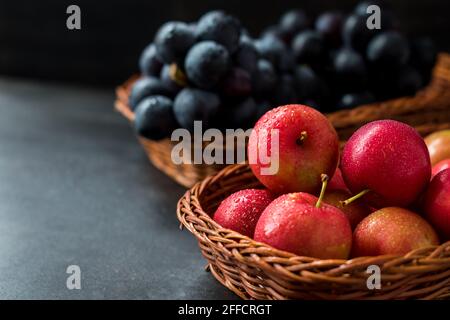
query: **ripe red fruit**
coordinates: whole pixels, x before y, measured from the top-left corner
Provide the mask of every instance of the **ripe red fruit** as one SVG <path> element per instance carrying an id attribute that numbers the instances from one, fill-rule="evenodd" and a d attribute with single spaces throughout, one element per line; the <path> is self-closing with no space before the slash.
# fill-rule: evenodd
<path id="1" fill-rule="evenodd" d="M 347 259 L 351 249 L 352 233 L 349 221 L 343 212 L 335 207 L 322 202 L 315 197 L 309 194 L 303 193 L 289 193 L 281 196 L 274 200 L 263 212 L 256 226 L 254 240 L 266 243 L 278 249 L 294 253 L 298 255 L 326 259 Z"/>
<path id="2" fill-rule="evenodd" d="M 432 167 L 432 178 L 437 174 L 442 171 L 446 169 L 450 168 L 450 159 L 444 159 L 446 160 L 442 160 L 436 164 Z"/>
<path id="3" fill-rule="evenodd" d="M 440 161 L 445 159 L 450 158 L 450 129 L 446 129 L 448 130 L 443 130 L 435 132 L 425 137 L 425 141 L 427 145 L 430 155 L 432 165 L 436 164 Z"/>
<path id="4" fill-rule="evenodd" d="M 430 157 L 425 143 L 415 129 L 403 123 L 392 120 L 379 120 L 365 125 L 356 131 L 348 141 L 344 148 L 341 161 L 341 169 L 346 184 L 354 194 L 366 190 L 370 190 L 364 197 L 367 202 L 377 208 L 389 206 L 395 206 L 406 207 L 415 201 L 426 186 L 430 179 L 431 173 Z"/>
<path id="5" fill-rule="evenodd" d="M 370 208 L 361 201 L 361 199 L 356 200 L 347 205 L 342 205 L 341 201 L 344 201 L 348 199 L 352 196 L 350 192 L 345 190 L 339 189 L 341 190 L 331 190 L 326 192 L 324 196 L 323 201 L 328 204 L 336 207 L 342 211 L 346 215 L 349 220 L 352 230 L 356 228 L 356 227 L 365 217 L 371 213 Z"/>
<path id="6" fill-rule="evenodd" d="M 342 172 L 341 172 L 340 168 L 337 168 L 333 176 L 328 184 L 328 190 L 342 190 L 349 191 L 348 187 L 346 185 L 342 176 Z"/>
<path id="7" fill-rule="evenodd" d="M 267 190 L 249 189 L 245 189 L 232 194 L 224 200 L 222 202 L 213 215 L 213 219 L 223 227 L 233 230 L 249 237 L 253 237 L 255 226 L 261 214 L 274 198 L 274 196 Z"/>
<path id="8" fill-rule="evenodd" d="M 432 180 L 425 195 L 425 201 L 424 210 L 426 214 L 426 217 L 439 233 L 444 241 L 450 240 L 450 169 L 445 169 L 437 174 Z"/>
<path id="9" fill-rule="evenodd" d="M 254 127 L 249 140 L 248 151 L 250 166 L 254 174 L 262 184 L 275 193 L 284 193 L 300 191 L 314 193 L 320 189 L 321 181 L 321 174 L 333 175 L 337 165 L 339 154 L 338 136 L 335 130 L 326 117 L 314 109 L 303 105 L 287 105 L 270 110 L 260 118 Z M 266 169 L 271 165 L 264 162 L 261 156 L 261 152 L 271 157 L 278 152 L 279 157 L 278 170 L 272 174 L 264 174 L 262 169 Z M 272 135 L 277 130 L 279 137 L 279 146 L 275 145 Z"/>
<path id="10" fill-rule="evenodd" d="M 353 257 L 364 256 L 375 256 L 389 254 L 405 254 L 415 249 L 439 244 L 437 236 L 432 227 L 421 217 L 417 214 L 403 208 L 395 207 L 388 207 L 379 210 L 371 214 L 362 221 L 357 227 L 354 232 L 352 254 Z"/>

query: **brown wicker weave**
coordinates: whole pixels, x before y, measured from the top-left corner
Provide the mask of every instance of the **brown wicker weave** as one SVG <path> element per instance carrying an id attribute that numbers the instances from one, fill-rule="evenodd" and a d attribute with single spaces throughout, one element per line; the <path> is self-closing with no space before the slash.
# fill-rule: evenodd
<path id="1" fill-rule="evenodd" d="M 299 256 L 272 248 L 233 231 L 223 228 L 212 220 L 210 216 L 225 197 L 238 190 L 249 188 L 261 187 L 247 165 L 233 165 L 198 183 L 179 200 L 177 211 L 178 220 L 197 238 L 202 253 L 208 262 L 207 268 L 219 282 L 243 299 L 415 299 L 419 298 L 426 299 L 450 298 L 450 241 L 438 246 L 415 250 L 403 256 L 389 255 L 373 257 L 362 257 L 349 260 L 323 260 Z M 368 290 L 366 283 L 368 276 L 367 267 L 374 264 L 381 267 L 381 290 Z"/>
<path id="2" fill-rule="evenodd" d="M 158 141 L 147 139 L 143 137 L 138 138 L 150 161 L 160 170 L 180 184 L 188 188 L 192 187 L 195 183 L 218 171 L 226 166 L 221 164 L 213 165 L 188 163 L 176 164 L 172 161 L 171 156 L 172 149 L 178 142 L 173 142 L 169 139 L 165 139 Z M 117 88 L 116 92 L 117 98 L 115 105 L 116 110 L 131 122 L 134 121 L 134 114 L 128 105 L 128 98 L 132 85 L 140 77 L 134 76 L 128 80 L 125 84 Z M 202 151 L 210 143 L 206 142 L 202 146 Z M 224 142 L 223 148 L 225 153 L 227 147 Z"/>
<path id="3" fill-rule="evenodd" d="M 407 97 L 363 106 L 350 110 L 344 110 L 329 114 L 328 117 L 336 129 L 342 141 L 347 140 L 352 133 L 362 125 L 373 120 L 384 119 L 395 119 L 412 125 L 423 135 L 438 130 L 450 128 L 450 55 L 442 53 L 439 56 L 431 83 L 413 97 Z M 224 165 L 201 165 L 189 164 L 175 165 L 171 159 L 171 151 L 174 143 L 167 139 L 159 141 L 153 141 L 140 137 L 140 141 L 151 162 L 159 169 L 185 187 L 192 187 L 195 183 L 216 172 L 224 167 Z M 128 105 L 128 97 L 133 83 L 137 80 L 139 76 L 134 76 L 116 90 L 117 99 L 115 105 L 116 109 L 130 121 L 134 121 L 134 115 Z"/>

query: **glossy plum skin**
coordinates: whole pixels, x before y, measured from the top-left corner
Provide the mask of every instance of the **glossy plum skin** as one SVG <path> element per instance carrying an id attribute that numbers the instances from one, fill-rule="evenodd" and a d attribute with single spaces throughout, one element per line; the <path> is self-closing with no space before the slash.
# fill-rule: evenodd
<path id="1" fill-rule="evenodd" d="M 372 206 L 378 208 L 390 206 L 406 207 L 414 202 L 425 188 L 431 177 L 431 167 L 429 153 L 423 140 L 415 129 L 403 123 L 392 120 L 378 120 L 370 123 L 357 130 L 348 141 L 343 150 L 341 161 L 341 170 L 347 186 L 355 194 L 367 189 L 372 190 L 363 197 Z"/>
<path id="2" fill-rule="evenodd" d="M 437 174 L 432 180 L 425 195 L 425 207 L 426 217 L 440 234 L 443 241 L 450 240 L 450 169 L 445 169 Z"/>
<path id="3" fill-rule="evenodd" d="M 278 249 L 290 252 L 298 255 L 318 258 L 323 259 L 346 259 L 350 253 L 352 237 L 352 234 L 349 222 L 344 213 L 338 209 L 325 203 L 321 204 L 320 208 L 314 207 L 318 199 L 310 194 L 300 193 L 289 193 L 281 196 L 274 200 L 263 212 L 256 226 L 254 240 L 268 244 Z"/>
<path id="4" fill-rule="evenodd" d="M 389 254 L 397 254 L 402 255 L 416 249 L 432 245 L 438 245 L 439 241 L 436 233 L 430 225 L 419 215 L 406 209 L 395 207 L 387 207 L 374 212 L 364 219 L 357 227 L 354 232 L 353 237 L 352 257 L 367 256 L 375 256 Z"/>
<path id="5" fill-rule="evenodd" d="M 264 209 L 273 201 L 274 197 L 268 190 L 250 189 L 246 189 L 234 193 L 222 201 L 220 205 L 214 214 L 213 219 L 223 227 L 233 230 L 249 237 L 253 237 L 255 228 L 258 220 Z"/>
<path id="6" fill-rule="evenodd" d="M 320 178 L 321 174 L 333 175 L 337 166 L 339 155 L 339 146 L 337 133 L 326 117 L 316 110 L 305 105 L 287 105 L 270 110 L 260 118 L 254 127 L 249 140 L 248 151 L 248 156 L 257 161 L 250 161 L 250 167 L 259 181 L 274 193 L 303 192 L 315 193 L 319 190 L 322 183 Z M 267 150 L 268 157 L 272 155 L 273 150 L 272 135 L 273 129 L 278 130 L 279 138 L 279 168 L 275 174 L 263 175 L 261 169 L 270 166 L 261 162 L 260 150 Z M 302 132 L 306 132 L 307 137 L 299 144 L 298 140 Z M 263 139 L 264 135 L 268 139 Z"/>
<path id="7" fill-rule="evenodd" d="M 440 172 L 446 169 L 450 168 L 450 159 L 446 159 L 439 162 L 435 165 L 432 168 L 432 178 Z"/>

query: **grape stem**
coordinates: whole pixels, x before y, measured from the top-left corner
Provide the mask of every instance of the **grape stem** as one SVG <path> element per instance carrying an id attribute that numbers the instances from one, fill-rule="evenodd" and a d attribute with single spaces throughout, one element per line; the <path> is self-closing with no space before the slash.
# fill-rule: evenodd
<path id="1" fill-rule="evenodd" d="M 184 87 L 185 86 L 187 85 L 187 80 L 186 76 L 180 68 L 174 63 L 172 63 L 169 68 L 169 75 L 172 81 L 173 81 L 180 86 Z"/>

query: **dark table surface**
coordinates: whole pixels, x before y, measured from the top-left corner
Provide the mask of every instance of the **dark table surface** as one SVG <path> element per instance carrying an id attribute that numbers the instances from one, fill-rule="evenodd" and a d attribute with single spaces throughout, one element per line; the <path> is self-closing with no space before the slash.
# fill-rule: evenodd
<path id="1" fill-rule="evenodd" d="M 179 231 L 175 213 L 176 203 L 185 190 L 153 167 L 136 140 L 128 123 L 112 110 L 114 90 L 98 90 L 54 84 L 0 78 L 0 298 L 9 299 L 226 299 L 237 297 L 223 287 L 208 273 L 203 270 L 205 261 L 201 256 L 194 238 L 188 231 Z M 81 290 L 68 290 L 66 286 L 68 265 L 78 265 L 81 270 Z"/>

